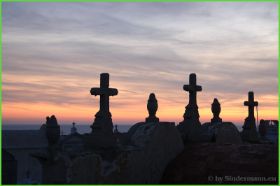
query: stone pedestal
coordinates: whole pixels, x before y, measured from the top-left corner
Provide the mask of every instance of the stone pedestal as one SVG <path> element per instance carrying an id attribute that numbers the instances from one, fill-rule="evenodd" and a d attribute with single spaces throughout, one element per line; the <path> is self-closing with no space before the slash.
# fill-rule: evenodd
<path id="1" fill-rule="evenodd" d="M 248 116 L 245 120 L 243 128 L 243 131 L 241 132 L 242 140 L 245 141 L 255 143 L 259 142 L 260 138 L 259 140 L 259 135 L 256 129 L 256 124 L 255 124 L 256 122 L 254 118 L 248 118 Z"/>
<path id="2" fill-rule="evenodd" d="M 95 115 L 95 119 L 92 125 L 91 126 L 93 135 L 94 134 L 98 132 L 102 132 L 106 134 L 110 134 L 113 133 L 113 123 L 111 117 L 111 113 L 104 114 L 99 112 Z"/>
<path id="3" fill-rule="evenodd" d="M 201 141 L 201 124 L 200 122 L 196 120 L 189 119 L 181 122 L 179 124 L 177 127 L 177 128 L 181 134 L 181 135 L 183 139 L 184 143 L 191 142 L 196 142 Z"/>
<path id="4" fill-rule="evenodd" d="M 233 123 L 229 122 L 225 122 L 220 125 L 217 125 L 215 131 L 216 129 L 215 136 L 215 140 L 217 144 L 241 144 L 242 142 L 240 134 L 237 128 Z"/>
<path id="5" fill-rule="evenodd" d="M 159 118 L 155 117 L 147 117 L 145 120 L 146 123 L 153 122 L 159 122 Z"/>

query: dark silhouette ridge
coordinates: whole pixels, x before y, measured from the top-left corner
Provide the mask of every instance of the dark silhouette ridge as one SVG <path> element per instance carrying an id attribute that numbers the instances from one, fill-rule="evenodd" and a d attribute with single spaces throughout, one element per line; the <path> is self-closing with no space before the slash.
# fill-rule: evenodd
<path id="1" fill-rule="evenodd" d="M 189 104 L 185 107 L 184 120 L 176 127 L 174 122 L 160 122 L 156 115 L 158 108 L 158 103 L 154 93 L 150 93 L 147 103 L 147 108 L 149 115 L 144 122 L 136 123 L 125 133 L 119 131 L 117 125 L 113 128 L 112 116 L 110 112 L 109 97 L 119 94 L 116 88 L 109 88 L 109 73 L 101 73 L 100 78 L 100 87 L 91 89 L 91 95 L 100 96 L 100 102 L 99 109 L 91 126 L 92 132 L 85 134 L 78 134 L 74 121 L 70 135 L 61 135 L 58 121 L 54 115 L 46 118 L 46 123 L 42 129 L 42 134 L 46 134 L 48 145 L 39 152 L 30 154 L 41 162 L 42 170 L 42 183 L 47 184 L 128 184 L 160 183 L 160 179 L 164 183 L 212 183 L 208 176 L 233 176 L 237 173 L 241 176 L 267 176 L 259 168 L 266 165 L 271 166 L 275 165 L 269 173 L 274 177 L 276 164 L 276 155 L 274 147 L 277 142 L 271 133 L 277 131 L 278 121 L 268 121 L 276 124 L 267 126 L 267 122 L 262 120 L 260 126 L 261 140 L 258 139 L 254 114 L 254 107 L 259 104 L 254 99 L 254 92 L 248 92 L 248 101 L 243 102 L 248 108 L 248 116 L 245 120 L 242 133 L 243 142 L 240 133 L 234 124 L 230 122 L 223 122 L 219 116 L 221 111 L 221 105 L 216 97 L 210 107 L 213 114 L 211 121 L 200 125 L 197 101 L 197 92 L 202 91 L 202 87 L 196 84 L 196 73 L 189 74 L 189 85 L 184 85 L 183 90 L 189 93 Z M 273 150 L 272 156 L 267 156 L 267 152 Z M 254 163 L 263 160 L 261 166 Z M 262 144 L 251 144 L 257 142 Z M 250 161 L 246 160 L 249 156 Z"/>
<path id="2" fill-rule="evenodd" d="M 223 145 L 212 143 L 192 143 L 185 147 L 184 151 L 177 156 L 167 167 L 161 179 L 161 184 L 216 184 L 248 184 L 278 184 L 278 166 L 277 144 L 233 144 Z M 258 179 L 258 178 L 268 178 L 265 180 Z M 217 179 L 217 177 L 224 178 L 222 179 Z"/>

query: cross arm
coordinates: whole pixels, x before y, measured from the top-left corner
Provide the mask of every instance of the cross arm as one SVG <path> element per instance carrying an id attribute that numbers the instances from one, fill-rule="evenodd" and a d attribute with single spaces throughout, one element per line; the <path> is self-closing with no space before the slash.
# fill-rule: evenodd
<path id="1" fill-rule="evenodd" d="M 118 94 L 118 90 L 114 88 L 109 88 L 109 94 L 110 96 L 114 96 Z"/>
<path id="2" fill-rule="evenodd" d="M 183 88 L 185 91 L 202 91 L 202 87 L 198 85 L 195 86 L 195 87 L 188 85 L 184 85 Z"/>
<path id="3" fill-rule="evenodd" d="M 118 90 L 114 88 L 105 88 L 107 89 L 101 88 L 91 88 L 90 92 L 92 96 L 93 95 L 95 96 L 100 95 L 104 95 L 106 94 L 110 96 L 114 96 L 118 94 Z"/>
<path id="4" fill-rule="evenodd" d="M 258 102 L 253 102 L 253 105 L 252 103 L 248 101 L 244 101 L 244 106 L 258 106 Z"/>
<path id="5" fill-rule="evenodd" d="M 96 95 L 101 95 L 102 94 L 102 90 L 99 88 L 91 88 L 90 93 L 92 94 L 90 95 L 98 96 Z"/>

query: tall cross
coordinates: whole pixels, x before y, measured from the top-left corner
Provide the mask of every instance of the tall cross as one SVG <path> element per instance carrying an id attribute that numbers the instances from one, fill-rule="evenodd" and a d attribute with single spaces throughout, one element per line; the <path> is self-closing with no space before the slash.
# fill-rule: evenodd
<path id="1" fill-rule="evenodd" d="M 258 106 L 258 102 L 256 101 L 254 101 L 254 92 L 250 91 L 249 93 L 248 91 L 248 101 L 244 101 L 244 106 L 248 106 L 248 113 L 249 113 L 248 117 L 254 118 L 254 107 L 257 106 Z"/>
<path id="2" fill-rule="evenodd" d="M 183 88 L 184 90 L 189 92 L 189 105 L 197 105 L 197 93 L 198 91 L 202 91 L 202 87 L 196 84 L 196 75 L 197 74 L 193 73 L 189 75 L 189 85 L 184 85 Z"/>
<path id="3" fill-rule="evenodd" d="M 106 115 L 110 114 L 109 107 L 109 96 L 113 96 L 118 94 L 118 90 L 114 88 L 109 88 L 109 74 L 107 73 L 104 73 L 100 74 L 100 88 L 91 88 L 90 94 L 95 96 L 100 95 L 100 108 L 98 114 L 108 116 Z"/>

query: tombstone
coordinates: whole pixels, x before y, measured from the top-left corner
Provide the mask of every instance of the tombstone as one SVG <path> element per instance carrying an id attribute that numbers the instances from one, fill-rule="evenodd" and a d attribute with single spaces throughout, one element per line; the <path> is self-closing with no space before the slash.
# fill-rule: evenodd
<path id="1" fill-rule="evenodd" d="M 254 101 L 254 92 L 250 91 L 249 93 L 248 91 L 248 101 L 246 101 L 244 102 L 244 106 L 248 106 L 248 116 L 245 120 L 244 124 L 242 128 L 243 128 L 243 130 L 241 134 L 243 141 L 253 142 L 257 142 L 259 141 L 259 137 L 258 133 L 256 129 L 256 122 L 254 114 L 254 107 L 259 105 L 257 101 Z"/>
<path id="2" fill-rule="evenodd" d="M 156 118 L 156 113 L 158 109 L 158 103 L 156 97 L 154 93 L 151 93 L 149 96 L 149 98 L 147 104 L 147 108 L 149 115 L 146 119 L 146 122 L 159 122 L 159 118 L 157 116 Z"/>
<path id="3" fill-rule="evenodd" d="M 259 133 L 262 138 L 264 138 L 266 135 L 267 127 L 265 122 L 262 118 L 260 121 L 259 128 Z"/>
<path id="4" fill-rule="evenodd" d="M 113 125 L 110 111 L 109 110 L 109 98 L 110 96 L 114 96 L 118 94 L 118 90 L 114 88 L 109 88 L 109 74 L 107 73 L 104 73 L 100 74 L 100 88 L 92 88 L 90 92 L 92 96 L 93 95 L 96 96 L 100 95 L 100 104 L 99 111 L 96 113 L 94 122 L 91 127 L 92 129 L 92 134 L 96 131 L 102 131 L 103 133 L 107 133 L 111 134 L 113 131 Z"/>
<path id="5" fill-rule="evenodd" d="M 199 120 L 199 115 L 197 103 L 197 92 L 202 91 L 202 87 L 196 84 L 196 75 L 197 74 L 193 73 L 189 75 L 189 85 L 184 85 L 183 88 L 184 90 L 189 92 L 189 102 L 187 106 L 185 108 L 184 119 L 183 121 L 179 123 L 178 128 L 185 142 L 188 141 L 198 141 L 199 139 L 198 140 L 199 137 L 201 124 Z"/>
<path id="6" fill-rule="evenodd" d="M 278 120 L 265 120 L 261 119 L 260 121 L 259 128 L 258 132 L 259 132 L 261 139 L 262 140 L 266 142 L 273 143 L 278 143 Z"/>
<path id="7" fill-rule="evenodd" d="M 77 128 L 75 127 L 76 123 L 74 122 L 73 121 L 71 131 L 71 135 L 77 134 L 78 132 L 77 133 Z"/>
<path id="8" fill-rule="evenodd" d="M 109 98 L 110 96 L 114 96 L 118 94 L 118 90 L 114 88 L 109 88 L 109 74 L 107 73 L 104 73 L 100 74 L 100 87 L 98 88 L 91 88 L 90 94 L 96 96 L 100 95 L 100 100 L 99 111 L 96 113 L 94 122 L 91 126 L 92 130 L 91 135 L 85 135 L 85 138 L 89 147 L 90 148 L 94 150 L 99 149 L 103 149 L 112 150 L 113 148 L 116 144 L 116 140 L 113 133 L 113 127 L 112 116 L 109 109 Z M 104 154 L 110 154 L 108 153 L 110 152 L 106 153 Z"/>
<path id="9" fill-rule="evenodd" d="M 222 123 L 222 120 L 219 116 L 221 111 L 221 107 L 219 102 L 217 98 L 214 98 L 212 105 L 211 110 L 213 114 L 213 118 L 211 119 L 211 123 Z"/>
<path id="10" fill-rule="evenodd" d="M 4 149 L 2 149 L 2 184 L 17 184 L 17 161 L 13 155 Z"/>
<path id="11" fill-rule="evenodd" d="M 241 144 L 242 142 L 242 140 L 239 132 L 237 128 L 233 123 L 229 122 L 223 122 L 222 125 L 216 125 L 215 134 L 215 142 L 218 144 Z"/>

